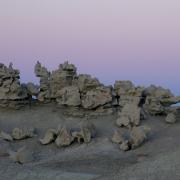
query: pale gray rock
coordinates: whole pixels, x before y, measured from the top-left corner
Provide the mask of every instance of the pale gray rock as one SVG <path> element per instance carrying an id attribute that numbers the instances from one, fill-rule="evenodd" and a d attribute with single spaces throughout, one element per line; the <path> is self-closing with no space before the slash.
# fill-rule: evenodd
<path id="1" fill-rule="evenodd" d="M 106 104 L 112 102 L 112 96 L 111 89 L 109 87 L 105 87 L 101 86 L 102 87 L 97 87 L 96 89 L 88 91 L 82 98 L 82 104 L 83 108 L 88 109 L 93 109 Z"/>
<path id="2" fill-rule="evenodd" d="M 51 142 L 55 141 L 55 140 L 57 136 L 57 131 L 54 129 L 48 129 L 43 138 L 38 140 L 40 141 L 40 143 L 44 145 L 50 144 Z"/>
<path id="3" fill-rule="evenodd" d="M 116 81 L 114 85 L 114 90 L 119 100 L 119 103 L 120 107 L 124 107 L 126 104 L 130 104 L 132 103 L 137 105 L 137 107 L 140 103 L 143 97 L 142 97 L 143 95 L 144 87 L 135 87 L 134 84 L 130 81 Z"/>
<path id="4" fill-rule="evenodd" d="M 137 127 L 133 127 L 130 131 L 130 136 L 129 143 L 131 144 L 131 148 L 133 149 L 139 147 L 141 145 L 147 140 L 148 136 L 149 133 L 151 129 L 149 127 L 145 126 L 141 126 Z"/>
<path id="5" fill-rule="evenodd" d="M 15 140 L 20 140 L 28 138 L 31 138 L 35 136 L 35 132 L 34 134 L 35 129 L 33 128 L 14 128 L 12 132 L 12 138 Z"/>
<path id="6" fill-rule="evenodd" d="M 172 124 L 176 123 L 177 119 L 175 114 L 174 113 L 170 113 L 166 116 L 165 121 L 167 123 Z"/>
<path id="7" fill-rule="evenodd" d="M 21 85 L 19 80 L 20 78 L 20 74 L 19 70 L 15 69 L 14 70 L 11 62 L 9 66 L 10 67 L 5 66 L 4 64 L 0 64 L 0 106 L 5 107 L 13 107 L 13 106 L 17 107 L 21 105 L 23 105 L 27 103 L 26 100 L 28 96 L 26 89 Z"/>
<path id="8" fill-rule="evenodd" d="M 116 124 L 121 127 L 122 126 L 137 126 L 140 124 L 140 112 L 141 110 L 137 105 L 133 104 L 126 104 L 123 108 L 121 112 L 118 113 L 119 115 L 118 119 L 116 120 Z"/>
<path id="9" fill-rule="evenodd" d="M 81 74 L 77 77 L 79 78 L 74 82 L 78 85 L 78 87 L 81 93 L 87 93 L 85 92 L 89 91 L 93 89 L 97 89 L 96 88 L 102 85 L 100 83 L 99 80 L 97 78 L 93 78 L 89 75 L 85 74 Z"/>
<path id="10" fill-rule="evenodd" d="M 72 137 L 70 129 L 65 126 L 63 126 L 60 130 L 59 128 L 59 132 L 55 141 L 56 145 L 59 147 L 68 146 L 73 142 L 74 138 Z"/>
<path id="11" fill-rule="evenodd" d="M 79 89 L 75 86 L 68 86 L 70 87 L 65 87 L 59 91 L 57 92 L 58 96 L 57 100 L 56 100 L 59 104 L 63 105 L 72 106 L 80 106 L 81 104 L 80 94 Z"/>
<path id="12" fill-rule="evenodd" d="M 152 85 L 145 89 L 144 94 L 146 97 L 145 104 L 143 106 L 145 111 L 151 115 L 156 115 L 165 114 L 166 107 L 170 106 L 170 105 L 175 103 L 176 102 L 177 102 L 174 96 L 171 92 L 170 90 L 162 88 L 163 87 L 159 87 Z"/>

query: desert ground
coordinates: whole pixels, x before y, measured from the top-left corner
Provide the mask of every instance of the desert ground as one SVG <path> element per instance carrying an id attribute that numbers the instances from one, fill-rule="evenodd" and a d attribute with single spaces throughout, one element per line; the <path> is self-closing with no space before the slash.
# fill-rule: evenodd
<path id="1" fill-rule="evenodd" d="M 111 140 L 113 133 L 116 128 L 115 121 L 117 117 L 113 114 L 97 116 L 89 112 L 89 119 L 96 127 L 97 135 L 89 144 L 81 143 L 83 144 L 74 143 L 68 147 L 59 148 L 53 143 L 49 145 L 41 145 L 38 139 L 43 136 L 46 130 L 50 128 L 55 128 L 60 124 L 65 123 L 71 126 L 75 126 L 78 122 L 83 121 L 84 116 L 82 114 L 78 109 L 75 116 L 71 115 L 72 109 L 59 107 L 53 104 L 46 104 L 30 107 L 25 107 L 18 110 L 3 108 L 0 109 L 0 129 L 9 133 L 16 127 L 34 127 L 37 135 L 35 137 L 18 141 L 8 142 L 0 139 L 0 147 L 7 147 L 12 150 L 16 150 L 21 147 L 25 146 L 33 155 L 33 161 L 23 164 L 14 163 L 7 155 L 0 155 L 0 180 L 7 180 L 11 179 L 16 180 L 31 180 L 35 179 L 42 180 L 71 180 L 69 179 L 77 180 L 112 180 L 120 179 L 129 180 L 167 180 L 171 179 L 176 180 L 180 180 L 180 140 L 179 136 L 180 132 L 180 124 L 178 120 L 176 124 L 168 124 L 164 122 L 165 117 L 149 117 L 145 120 L 141 121 L 141 124 L 151 127 L 151 131 L 148 138 L 148 141 L 141 146 L 134 150 L 124 152 L 119 149 L 119 145 L 112 143 Z"/>

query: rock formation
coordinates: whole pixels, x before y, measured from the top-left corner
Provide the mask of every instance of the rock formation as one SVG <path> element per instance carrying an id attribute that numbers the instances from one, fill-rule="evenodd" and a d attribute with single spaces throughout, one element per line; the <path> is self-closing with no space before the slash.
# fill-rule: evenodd
<path id="1" fill-rule="evenodd" d="M 28 99 L 28 94 L 25 88 L 21 85 L 19 80 L 20 78 L 20 74 L 19 70 L 15 69 L 14 70 L 11 62 L 9 66 L 10 67 L 5 66 L 4 64 L 0 64 L 0 106 L 5 107 L 13 107 L 18 108 L 18 107 L 27 103 L 26 99 Z"/>
<path id="2" fill-rule="evenodd" d="M 141 126 L 137 127 L 134 127 L 129 130 L 122 132 L 120 130 L 116 130 L 112 138 L 112 142 L 117 143 L 115 144 L 120 144 L 119 148 L 124 151 L 125 151 L 129 150 L 134 149 L 140 146 L 148 139 L 148 135 L 150 131 L 150 128 L 146 126 Z"/>

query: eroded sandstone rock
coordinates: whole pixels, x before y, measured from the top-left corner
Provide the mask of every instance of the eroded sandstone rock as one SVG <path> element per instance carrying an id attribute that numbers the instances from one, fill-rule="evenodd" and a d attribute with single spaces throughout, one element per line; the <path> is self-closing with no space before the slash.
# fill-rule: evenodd
<path id="1" fill-rule="evenodd" d="M 152 85 L 151 86 L 145 89 L 144 94 L 146 97 L 145 104 L 143 106 L 145 111 L 152 115 L 166 114 L 165 113 L 165 109 L 172 104 L 174 104 L 174 97 L 170 90 L 162 88 L 163 87 L 159 87 Z"/>
<path id="2" fill-rule="evenodd" d="M 12 107 L 17 108 L 27 103 L 26 98 L 27 100 L 28 96 L 26 89 L 21 85 L 19 80 L 20 78 L 20 74 L 19 70 L 15 69 L 13 69 L 13 66 L 11 62 L 9 66 L 10 67 L 8 67 L 1 63 L 0 66 L 0 106 L 5 107 Z"/>
<path id="3" fill-rule="evenodd" d="M 12 132 L 12 135 L 13 139 L 18 140 L 26 139 L 27 138 L 31 138 L 35 136 L 34 131 L 36 130 L 33 128 L 14 128 Z"/>
<path id="4" fill-rule="evenodd" d="M 54 129 L 48 129 L 46 133 L 45 132 L 45 136 L 41 139 L 39 139 L 40 143 L 44 145 L 50 144 L 51 142 L 55 141 L 55 140 L 57 136 L 57 131 Z"/>
<path id="5" fill-rule="evenodd" d="M 68 146 L 72 143 L 74 139 L 71 134 L 71 130 L 65 126 L 64 125 L 61 129 L 60 128 L 56 139 L 55 142 L 58 147 L 67 146 Z"/>
<path id="6" fill-rule="evenodd" d="M 102 87 L 99 87 L 93 90 L 87 91 L 87 92 L 82 98 L 82 106 L 86 109 L 93 109 L 106 104 L 112 102 L 112 96 L 111 89 L 108 87 L 100 86 Z"/>
<path id="7" fill-rule="evenodd" d="M 72 106 L 80 106 L 81 104 L 80 94 L 79 89 L 75 86 L 68 86 L 70 87 L 65 87 L 59 91 L 57 92 L 58 96 L 57 100 L 56 100 L 59 104 L 63 105 Z"/>
<path id="8" fill-rule="evenodd" d="M 121 112 L 119 112 L 119 116 L 117 120 L 116 119 L 116 124 L 121 127 L 122 126 L 136 126 L 140 124 L 140 115 L 141 109 L 135 104 L 126 104 L 123 108 Z"/>

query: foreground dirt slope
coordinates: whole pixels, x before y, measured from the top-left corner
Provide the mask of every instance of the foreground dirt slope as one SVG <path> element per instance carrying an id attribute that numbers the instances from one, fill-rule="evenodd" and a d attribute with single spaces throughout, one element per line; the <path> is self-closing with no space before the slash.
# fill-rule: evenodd
<path id="1" fill-rule="evenodd" d="M 36 128 L 37 137 L 32 138 L 19 141 L 10 142 L 6 142 L 10 149 L 16 150 L 23 146 L 27 146 L 28 150 L 33 152 L 35 159 L 33 162 L 22 165 L 14 163 L 6 156 L 0 156 L 0 179 L 15 179 L 19 180 L 44 179 L 42 180 L 57 179 L 65 180 L 74 179 L 72 180 L 81 179 L 85 180 L 94 179 L 134 179 L 141 180 L 150 179 L 154 180 L 159 179 L 180 179 L 180 140 L 179 136 L 180 128 L 180 123 L 178 122 L 172 125 L 166 124 L 164 121 L 164 117 L 150 117 L 141 123 L 150 126 L 152 130 L 148 141 L 142 146 L 135 150 L 124 152 L 120 151 L 118 145 L 111 143 L 110 139 L 116 127 L 115 123 L 116 117 L 115 115 L 98 116 L 89 116 L 90 120 L 94 123 L 97 128 L 97 136 L 90 144 L 73 144 L 69 147 L 65 148 L 58 148 L 53 144 L 42 146 L 38 141 L 39 137 L 42 137 L 45 131 L 49 128 L 56 128 L 58 124 L 65 122 L 72 126 L 83 120 L 83 117 L 72 117 L 63 115 L 65 110 L 49 105 L 37 106 L 39 107 L 34 106 L 31 108 L 27 107 L 20 110 L 14 110 L 0 109 L 0 129 L 9 132 L 16 127 L 30 126 Z"/>

